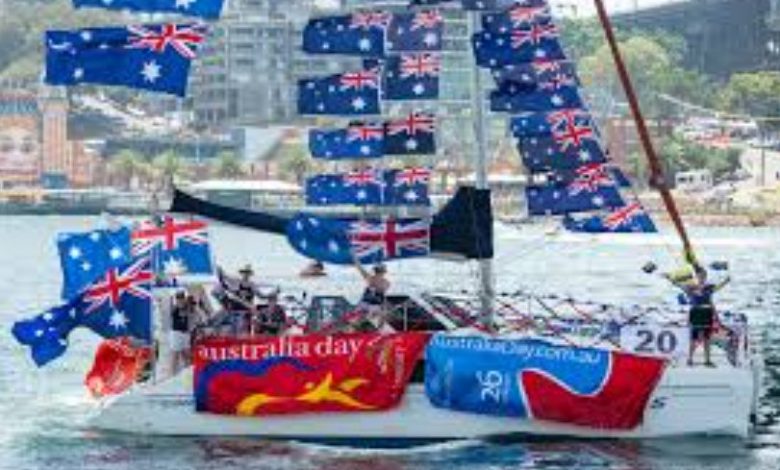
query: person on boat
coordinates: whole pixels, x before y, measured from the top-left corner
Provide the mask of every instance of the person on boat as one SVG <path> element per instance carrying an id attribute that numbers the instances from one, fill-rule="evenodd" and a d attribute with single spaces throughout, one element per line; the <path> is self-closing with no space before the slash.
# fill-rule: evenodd
<path id="1" fill-rule="evenodd" d="M 257 315 L 256 301 L 260 295 L 260 291 L 253 279 L 254 271 L 251 266 L 247 264 L 239 270 L 239 277 L 237 281 L 229 279 L 220 267 L 218 274 L 222 289 L 221 294 L 222 296 L 221 301 L 227 310 L 232 313 L 234 335 L 251 333 L 252 322 L 253 317 Z"/>
<path id="2" fill-rule="evenodd" d="M 192 304 L 188 300 L 184 291 L 179 291 L 175 295 L 171 311 L 171 328 L 169 340 L 172 353 L 172 359 L 171 370 L 174 374 L 188 365 L 191 340 L 191 334 L 195 314 L 192 308 Z"/>
<path id="3" fill-rule="evenodd" d="M 319 277 L 327 275 L 324 264 L 321 261 L 317 260 L 311 263 L 305 268 L 300 272 L 300 277 Z"/>
<path id="4" fill-rule="evenodd" d="M 357 257 L 352 256 L 354 263 L 366 284 L 358 306 L 358 308 L 364 312 L 366 317 L 376 330 L 384 329 L 386 325 L 386 320 L 387 302 L 386 295 L 390 288 L 390 281 L 386 278 L 387 271 L 386 267 L 383 263 L 376 264 L 370 272 L 361 264 Z"/>
<path id="5" fill-rule="evenodd" d="M 687 283 L 680 279 L 676 279 L 666 273 L 665 277 L 682 290 L 690 307 L 689 314 L 689 322 L 691 330 L 691 342 L 689 350 L 688 365 L 693 365 L 693 358 L 699 343 L 703 343 L 705 361 L 705 365 L 709 367 L 715 366 L 711 359 L 711 336 L 715 327 L 717 314 L 713 299 L 714 294 L 731 282 L 729 277 L 717 285 L 709 282 L 707 272 L 701 265 L 693 264 L 693 278 Z"/>
<path id="6" fill-rule="evenodd" d="M 278 292 L 271 292 L 268 297 L 266 305 L 261 308 L 258 316 L 259 324 L 255 330 L 261 333 L 275 336 L 281 334 L 284 330 L 287 324 L 287 316 L 285 311 L 278 301 Z"/>

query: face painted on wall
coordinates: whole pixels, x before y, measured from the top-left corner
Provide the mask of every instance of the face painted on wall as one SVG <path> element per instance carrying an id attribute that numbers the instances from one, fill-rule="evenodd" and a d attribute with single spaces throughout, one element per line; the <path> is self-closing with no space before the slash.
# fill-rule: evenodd
<path id="1" fill-rule="evenodd" d="M 4 174 L 13 175 L 33 174 L 37 173 L 40 151 L 40 145 L 35 131 L 28 128 L 17 126 L 4 126 L 0 125 L 0 177 Z"/>

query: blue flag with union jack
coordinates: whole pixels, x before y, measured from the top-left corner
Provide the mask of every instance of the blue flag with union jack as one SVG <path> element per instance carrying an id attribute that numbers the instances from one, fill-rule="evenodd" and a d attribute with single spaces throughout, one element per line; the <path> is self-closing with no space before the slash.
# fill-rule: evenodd
<path id="1" fill-rule="evenodd" d="M 68 347 L 68 337 L 71 331 L 78 327 L 85 327 L 105 338 L 111 338 L 129 336 L 148 342 L 152 340 L 151 310 L 152 306 L 151 284 L 154 277 L 148 257 L 143 257 L 117 268 L 110 268 L 103 275 L 66 303 L 29 319 L 16 322 L 12 328 L 12 332 L 17 341 L 31 348 L 32 358 L 38 366 L 42 366 L 62 355 Z"/>
<path id="2" fill-rule="evenodd" d="M 480 31 L 472 37 L 473 48 L 478 65 L 490 68 L 500 68 L 508 65 L 528 63 L 540 60 L 565 60 L 566 56 L 559 42 L 559 32 L 557 26 L 550 24 L 536 24 L 531 27 L 513 30 L 506 33 L 497 33 L 486 31 Z"/>
<path id="3" fill-rule="evenodd" d="M 333 219 L 307 214 L 299 214 L 289 222 L 287 229 L 288 241 L 294 249 L 306 257 L 334 264 L 352 264 L 354 256 L 364 263 L 376 263 L 398 259 L 426 256 L 430 253 L 430 223 L 422 219 L 361 220 L 351 219 Z"/>
<path id="4" fill-rule="evenodd" d="M 72 0 L 75 8 L 92 7 L 126 11 L 126 10 L 144 12 L 157 12 L 178 13 L 190 16 L 197 16 L 210 19 L 215 19 L 219 18 L 223 4 L 223 0 Z"/>
<path id="5" fill-rule="evenodd" d="M 312 205 L 429 205 L 428 185 L 431 173 L 429 169 L 412 167 L 404 169 L 382 170 L 369 168 L 342 174 L 321 174 L 307 179 L 306 186 L 306 203 Z"/>
<path id="6" fill-rule="evenodd" d="M 404 118 L 390 120 L 385 123 L 385 155 L 393 155 L 436 154 L 436 119 L 433 114 L 424 112 L 414 112 Z"/>
<path id="7" fill-rule="evenodd" d="M 60 233 L 57 238 L 57 244 L 63 277 L 62 299 L 69 299 L 74 298 L 86 287 L 99 277 L 103 276 L 108 269 L 118 267 L 125 264 L 131 260 L 130 239 L 130 229 L 125 226 L 115 230 L 96 229 L 88 232 L 70 233 Z"/>
<path id="8" fill-rule="evenodd" d="M 399 55 L 390 56 L 384 61 L 383 70 L 383 92 L 382 97 L 387 100 L 434 100 L 439 98 L 439 84 L 441 69 L 441 55 L 437 53 L 404 53 Z"/>
<path id="9" fill-rule="evenodd" d="M 560 174 L 550 174 L 551 180 L 547 184 L 530 186 L 525 190 L 529 213 L 533 215 L 560 215 L 575 212 L 595 211 L 611 207 L 624 206 L 625 202 L 620 194 L 617 184 L 610 174 L 609 167 L 604 164 L 587 164 L 579 167 L 573 172 L 570 178 L 565 179 L 556 179 Z"/>
<path id="10" fill-rule="evenodd" d="M 584 218 L 576 218 L 567 215 L 564 219 L 563 224 L 566 229 L 573 232 L 594 233 L 656 233 L 658 230 L 649 215 L 644 209 L 639 202 L 632 202 L 624 206 L 615 208 L 603 215 L 595 215 Z"/>
<path id="11" fill-rule="evenodd" d="M 52 85 L 96 84 L 124 86 L 185 96 L 190 66 L 206 36 L 207 26 L 200 24 L 158 24 L 154 25 L 99 28 L 89 28 L 73 31 L 47 31 L 45 38 L 46 62 L 45 83 Z"/>
<path id="12" fill-rule="evenodd" d="M 381 113 L 380 102 L 380 83 L 381 79 L 378 69 L 368 69 L 359 71 L 343 73 L 320 78 L 299 80 L 298 85 L 298 113 L 304 115 L 375 115 Z"/>
<path id="13" fill-rule="evenodd" d="M 142 222 L 132 232 L 131 239 L 133 256 L 151 256 L 154 270 L 159 273 L 176 274 L 211 274 L 213 270 L 212 260 L 208 235 L 208 227 L 206 223 L 197 219 L 178 220 L 170 216 L 165 216 L 158 220 L 150 220 Z"/>
<path id="14" fill-rule="evenodd" d="M 537 60 L 526 64 L 514 64 L 499 68 L 492 69 L 492 74 L 499 89 L 504 90 L 511 90 L 514 86 L 516 90 L 534 91 L 539 90 L 554 91 L 564 87 L 576 87 L 580 85 L 580 81 L 576 73 L 573 63 L 569 61 L 553 61 Z"/>
<path id="15" fill-rule="evenodd" d="M 398 13 L 393 15 L 391 23 L 387 31 L 387 52 L 422 52 L 441 51 L 444 26 L 444 18 L 439 10 L 432 9 L 409 13 Z"/>
<path id="16" fill-rule="evenodd" d="M 379 158 L 384 155 L 384 123 L 358 122 L 351 122 L 345 129 L 312 129 L 309 133 L 309 151 L 314 158 L 330 160 L 347 159 L 358 159 Z"/>
<path id="17" fill-rule="evenodd" d="M 485 14 L 482 19 L 482 26 L 485 31 L 496 33 L 506 33 L 518 29 L 529 28 L 536 24 L 549 24 L 552 20 L 552 14 L 549 5 L 545 4 L 530 5 L 521 3 L 518 3 L 506 10 L 498 13 L 493 13 Z"/>
<path id="18" fill-rule="evenodd" d="M 357 12 L 351 15 L 332 16 L 312 19 L 308 22 L 303 32 L 303 50 L 308 53 L 319 54 L 342 54 L 375 57 L 382 56 L 385 52 L 385 32 L 392 19 L 392 14 L 388 12 L 368 12 Z"/>

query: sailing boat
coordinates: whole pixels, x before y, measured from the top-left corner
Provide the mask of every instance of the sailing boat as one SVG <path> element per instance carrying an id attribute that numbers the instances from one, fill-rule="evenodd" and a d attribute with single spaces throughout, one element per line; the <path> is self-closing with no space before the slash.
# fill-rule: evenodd
<path id="1" fill-rule="evenodd" d="M 730 356 L 717 355 L 718 368 L 693 368 L 673 359 L 689 330 L 648 318 L 642 312 L 631 318 L 622 317 L 617 333 L 588 335 L 587 327 L 611 328 L 621 316 L 572 304 L 577 319 L 550 308 L 541 297 L 531 297 L 536 309 L 519 311 L 531 327 L 518 330 L 494 315 L 513 300 L 494 294 L 492 285 L 490 209 L 487 200 L 482 82 L 476 64 L 472 72 L 474 122 L 476 133 L 476 189 L 463 189 L 428 225 L 432 253 L 456 253 L 481 263 L 480 301 L 471 304 L 480 321 L 468 324 L 456 315 L 458 300 L 430 294 L 409 297 L 427 318 L 424 334 L 439 330 L 427 344 L 424 379 L 411 377 L 410 363 L 400 358 L 404 386 L 380 404 L 361 392 L 373 380 L 382 382 L 387 355 L 378 354 L 364 371 L 371 379 L 342 375 L 340 381 L 329 374 L 320 382 L 308 382 L 312 362 L 302 363 L 311 350 L 362 358 L 353 354 L 367 344 L 405 359 L 404 351 L 420 351 L 419 336 L 404 321 L 401 337 L 390 334 L 356 335 L 309 334 L 238 343 L 216 337 L 196 347 L 196 366 L 167 377 L 161 370 L 156 379 L 103 402 L 91 422 L 98 429 L 148 434 L 177 435 L 251 436 L 373 446 L 417 444 L 439 440 L 493 438 L 526 435 L 633 438 L 647 438 L 697 434 L 747 435 L 755 408 L 757 368 L 748 345 L 744 317 L 731 318 L 741 328 Z M 521 0 L 502 12 L 495 3 L 464 0 L 477 49 L 491 41 L 495 47 L 478 49 L 492 69 L 518 63 L 523 52 L 527 63 L 554 46 L 558 63 L 564 58 L 546 5 L 539 0 Z M 528 189 L 533 212 L 563 214 L 591 209 L 629 212 L 621 217 L 629 221 L 638 211 L 621 197 L 602 160 L 563 168 L 550 162 L 539 167 L 537 184 Z M 172 211 L 193 213 L 282 235 L 294 229 L 315 231 L 326 221 L 307 214 L 293 221 L 207 203 L 177 191 Z M 601 0 L 595 0 L 651 164 L 653 178 L 683 242 L 686 259 L 695 260 L 694 251 L 661 173 Z M 539 97 L 577 100 L 576 91 L 568 97 L 542 93 L 538 88 L 513 88 L 511 76 L 506 94 L 494 94 L 495 100 L 510 99 L 507 109 L 521 108 Z M 227 398 L 231 389 L 249 387 L 272 367 L 290 367 L 273 388 L 267 383 L 235 400 Z M 381 41 L 392 14 L 363 11 L 357 19 Z M 351 239 L 337 240 L 331 255 L 291 238 L 295 249 L 310 256 L 329 256 L 328 262 L 345 262 L 344 247 Z M 376 112 L 379 104 L 376 95 L 352 96 L 345 111 Z M 505 44 L 501 32 L 477 31 L 488 24 L 486 18 L 510 20 Z M 361 72 L 351 76 L 350 92 L 378 77 Z M 314 364 L 333 372 L 351 362 L 340 358 L 337 365 L 326 358 Z M 303 376 L 298 395 L 290 395 L 285 386 Z M 505 64 L 492 63 L 488 55 L 503 51 Z M 322 112 L 326 103 L 306 102 L 312 113 Z M 161 365 L 170 351 L 161 334 Z M 564 124 L 576 126 L 582 116 L 570 115 Z M 320 192 L 316 202 L 327 203 L 331 193 Z M 363 42 L 359 50 L 373 52 L 371 43 Z M 426 10 L 421 25 L 436 17 Z M 413 1 L 428 6 L 449 1 Z M 246 369 L 224 369 L 238 361 Z M 344 44 L 329 41 L 327 51 Z M 574 182 L 580 191 L 565 191 Z M 583 108 L 581 103 L 569 102 L 567 106 Z M 159 315 L 167 316 L 163 301 Z M 563 160 L 565 151 L 552 156 Z M 633 387 L 644 380 L 642 391 Z M 470 214 L 467 224 L 457 222 Z M 220 372 L 235 375 L 220 379 Z"/>

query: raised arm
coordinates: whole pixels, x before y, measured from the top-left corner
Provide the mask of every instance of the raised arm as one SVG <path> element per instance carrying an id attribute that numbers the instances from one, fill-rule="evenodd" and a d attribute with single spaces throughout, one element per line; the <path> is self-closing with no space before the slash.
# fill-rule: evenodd
<path id="1" fill-rule="evenodd" d="M 361 275 L 364 279 L 364 280 L 369 281 L 371 277 L 370 273 L 364 268 L 355 254 L 353 253 L 352 255 L 353 263 L 356 267 Z"/>
<path id="2" fill-rule="evenodd" d="M 729 276 L 728 275 L 725 279 L 715 286 L 714 290 L 717 291 L 721 290 L 723 288 L 731 282 L 731 277 Z"/>

